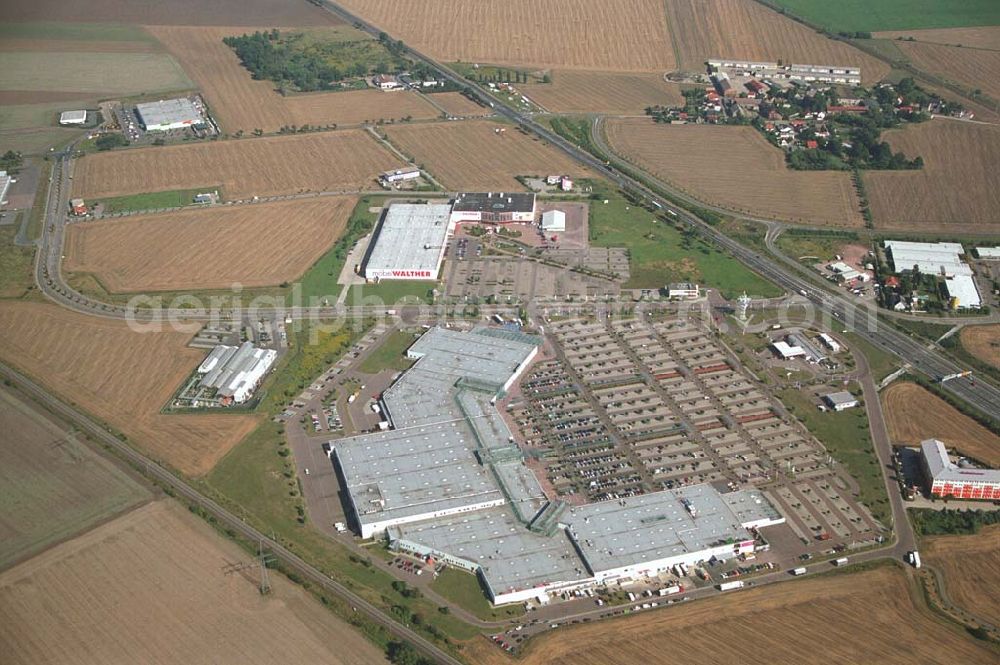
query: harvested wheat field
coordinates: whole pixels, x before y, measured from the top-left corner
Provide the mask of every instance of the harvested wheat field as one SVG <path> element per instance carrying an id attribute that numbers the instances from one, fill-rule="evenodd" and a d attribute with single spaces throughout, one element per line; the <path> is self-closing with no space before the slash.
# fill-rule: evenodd
<path id="1" fill-rule="evenodd" d="M 974 48 L 950 46 L 932 43 L 900 41 L 894 43 L 910 61 L 913 65 L 920 69 L 962 86 L 970 90 L 981 89 L 983 93 L 994 98 L 1000 98 L 1000 50 L 990 50 Z"/>
<path id="2" fill-rule="evenodd" d="M 909 157 L 922 156 L 925 167 L 918 171 L 866 171 L 863 177 L 870 200 L 876 227 L 963 233 L 1000 232 L 1000 171 L 995 167 L 1000 161 L 1000 127 L 964 122 L 941 118 L 884 133 L 883 138 L 897 151 L 902 151 Z"/>
<path id="3" fill-rule="evenodd" d="M 353 13 L 366 19 L 405 43 L 442 61 L 458 61 L 520 66 L 633 71 L 668 71 L 675 67 L 662 0 L 507 0 L 503 2 L 469 2 L 461 0 L 425 0 L 408 4 L 405 11 L 401 11 L 397 0 L 345 0 L 342 4 Z"/>
<path id="4" fill-rule="evenodd" d="M 751 0 L 666 0 L 667 14 L 680 68 L 686 71 L 704 71 L 704 61 L 718 57 L 765 61 L 781 61 L 809 64 L 860 66 L 865 84 L 876 83 L 889 73 L 890 66 L 844 43 L 830 39 L 817 32 Z"/>
<path id="5" fill-rule="evenodd" d="M 842 663 L 912 664 L 916 653 L 921 663 L 995 663 L 995 652 L 929 613 L 902 571 L 888 566 L 864 572 L 832 575 L 806 580 L 783 583 L 612 620 L 559 628 L 529 643 L 522 659 L 510 660 L 492 643 L 482 639 L 475 662 L 485 665 L 519 663 L 526 665 L 624 665 L 635 663 L 699 665 L 795 663 L 799 665 Z"/>
<path id="6" fill-rule="evenodd" d="M 97 416 L 125 434 L 137 448 L 189 475 L 200 475 L 210 470 L 220 458 L 248 434 L 259 422 L 255 416 L 230 414 L 166 415 L 159 413 L 183 381 L 205 357 L 205 351 L 186 347 L 192 333 L 173 331 L 164 323 L 165 332 L 133 332 L 125 322 L 90 317 L 51 305 L 23 302 L 0 302 L 0 359 L 34 377 L 60 396 Z"/>
<path id="7" fill-rule="evenodd" d="M 322 197 L 217 209 L 200 208 L 162 214 L 76 224 L 68 227 L 64 267 L 66 271 L 93 273 L 110 292 L 224 289 L 238 283 L 245 287 L 270 286 L 293 280 L 300 276 L 332 246 L 342 233 L 356 201 L 354 197 Z"/>
<path id="8" fill-rule="evenodd" d="M 223 37 L 253 32 L 255 28 L 241 27 L 147 26 L 147 30 L 157 37 L 178 60 L 191 78 L 196 81 L 206 98 L 213 114 L 227 132 L 234 133 L 241 130 L 248 134 L 256 128 L 272 133 L 285 126 L 319 126 L 356 124 L 367 121 L 395 120 L 409 116 L 415 118 L 432 118 L 438 115 L 437 110 L 419 95 L 412 92 L 399 92 L 390 95 L 373 89 L 356 91 L 315 93 L 285 97 L 276 92 L 274 83 L 266 80 L 254 80 L 231 49 L 222 42 Z"/>
<path id="9" fill-rule="evenodd" d="M 967 326 L 962 328 L 959 334 L 962 347 L 967 351 L 982 361 L 1000 369 L 1000 323 L 991 325 Z"/>
<path id="10" fill-rule="evenodd" d="M 1000 438 L 938 397 L 916 384 L 908 382 L 894 382 L 882 392 L 882 403 L 890 438 L 894 444 L 915 446 L 927 438 L 938 438 L 947 444 L 949 448 L 956 448 L 963 454 L 973 457 L 993 467 L 1000 466 Z"/>
<path id="11" fill-rule="evenodd" d="M 980 26 L 978 27 L 950 28 L 911 30 L 875 32 L 872 37 L 882 39 L 907 39 L 912 38 L 920 42 L 985 49 L 1000 50 L 1000 26 Z"/>
<path id="12" fill-rule="evenodd" d="M 647 119 L 610 119 L 605 124 L 608 144 L 620 156 L 706 202 L 750 215 L 814 225 L 860 227 L 863 223 L 858 199 L 849 173 L 828 171 L 794 171 L 786 167 L 782 151 L 769 143 L 758 131 L 750 127 L 657 124 Z"/>
<path id="13" fill-rule="evenodd" d="M 1000 587 L 996 583 L 1000 576 L 1000 525 L 986 526 L 980 533 L 974 535 L 942 536 L 929 537 L 922 540 L 920 550 L 923 561 L 932 566 L 943 575 L 945 590 L 949 598 L 955 605 L 1000 626 Z"/>
<path id="14" fill-rule="evenodd" d="M 143 507 L 49 551 L 0 575 L 0 644 L 4 644 L 4 663 L 21 663 L 146 663 L 152 665 L 172 663 L 322 663 L 366 665 L 385 661 L 382 652 L 302 590 L 278 574 L 271 575 L 272 592 L 265 597 L 257 591 L 254 568 L 226 576 L 221 569 L 228 564 L 247 560 L 249 555 L 174 501 L 164 500 Z"/>
<path id="15" fill-rule="evenodd" d="M 624 73 L 562 70 L 551 72 L 551 83 L 536 83 L 519 86 L 525 95 L 551 112 L 560 113 L 588 113 L 633 114 L 643 115 L 647 107 L 658 105 L 679 105 L 684 103 L 678 84 L 665 82 L 661 74 Z"/>
<path id="16" fill-rule="evenodd" d="M 428 99 L 444 109 L 447 114 L 454 116 L 482 116 L 487 115 L 492 111 L 472 101 L 459 92 L 442 92 L 427 95 Z"/>
<path id="17" fill-rule="evenodd" d="M 57 423 L 35 405 L 12 391 L 0 388 L 0 430 L 5 434 L 0 439 L 0 504 L 5 508 L 0 524 L 0 568 L 27 557 L 51 544 L 80 532 L 149 498 L 150 494 L 123 471 L 87 447 L 82 436 L 66 425 Z"/>
<path id="18" fill-rule="evenodd" d="M 585 176 L 591 173 L 542 140 L 526 135 L 511 125 L 477 120 L 444 124 L 402 125 L 383 128 L 392 144 L 427 170 L 447 188 L 456 190 L 483 191 L 522 191 L 526 189 L 513 177 L 519 175 L 545 175 L 551 173 Z M 507 130 L 500 133 L 495 132 L 499 128 Z"/>
<path id="19" fill-rule="evenodd" d="M 362 129 L 300 135 L 244 139 L 98 153 L 80 159 L 75 167 L 74 196 L 100 198 L 169 190 L 222 187 L 231 200 L 260 196 L 325 191 L 352 191 L 370 186 L 379 172 L 402 167 L 400 160 Z"/>

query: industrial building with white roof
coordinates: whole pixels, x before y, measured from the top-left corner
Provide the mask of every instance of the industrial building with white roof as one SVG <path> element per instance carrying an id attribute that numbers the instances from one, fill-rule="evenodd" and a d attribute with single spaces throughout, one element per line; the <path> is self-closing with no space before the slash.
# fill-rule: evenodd
<path id="1" fill-rule="evenodd" d="M 242 403 L 249 399 L 272 365 L 277 356 L 276 350 L 258 348 L 248 340 L 238 347 L 226 345 L 217 345 L 197 369 L 197 373 L 201 375 L 199 382 L 200 386 L 217 390 L 217 394 L 225 402 Z"/>
<path id="2" fill-rule="evenodd" d="M 945 242 L 934 243 L 887 240 L 884 244 L 891 255 L 897 272 L 912 271 L 915 266 L 922 274 L 944 276 L 950 298 L 954 298 L 954 307 L 959 308 L 978 309 L 981 305 L 981 298 L 973 276 L 972 266 L 962 261 L 961 257 L 965 252 L 961 243 Z"/>
<path id="3" fill-rule="evenodd" d="M 204 122 L 203 115 L 189 98 L 177 98 L 168 100 L 137 104 L 135 108 L 142 125 L 147 131 L 164 131 L 198 125 Z"/>
<path id="4" fill-rule="evenodd" d="M 434 558 L 478 574 L 495 605 L 544 598 L 549 592 L 655 573 L 676 564 L 730 557 L 753 549 L 754 535 L 748 530 L 785 521 L 760 492 L 750 491 L 721 494 L 708 484 L 658 492 L 617 501 L 574 506 L 546 497 L 494 404 L 513 384 L 536 355 L 541 339 L 517 332 L 481 327 L 466 333 L 433 327 L 412 345 L 406 355 L 418 361 L 382 395 L 383 409 L 395 429 L 332 441 L 330 453 L 349 504 L 351 521 L 364 538 L 385 535 L 395 549 Z"/>
<path id="5" fill-rule="evenodd" d="M 447 244 L 448 236 L 455 228 L 449 219 L 452 208 L 447 204 L 415 204 L 395 203 L 386 208 L 364 259 L 362 269 L 363 276 L 369 280 L 412 279 L 436 280 Z"/>

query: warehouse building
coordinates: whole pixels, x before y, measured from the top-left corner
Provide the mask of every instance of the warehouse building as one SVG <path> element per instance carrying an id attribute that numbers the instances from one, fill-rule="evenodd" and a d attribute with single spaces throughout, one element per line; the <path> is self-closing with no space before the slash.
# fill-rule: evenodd
<path id="1" fill-rule="evenodd" d="M 944 242 L 933 243 L 887 240 L 884 244 L 885 248 L 891 255 L 896 272 L 910 272 L 915 266 L 923 274 L 946 276 L 965 275 L 972 276 L 972 268 L 960 258 L 964 253 L 964 248 L 960 243 Z"/>
<path id="2" fill-rule="evenodd" d="M 410 180 L 418 179 L 421 175 L 420 169 L 415 167 L 400 169 L 383 172 L 379 177 L 380 182 L 385 185 L 389 185 Z"/>
<path id="3" fill-rule="evenodd" d="M 1000 500 L 1000 470 L 976 468 L 953 463 L 949 458 L 945 444 L 938 439 L 928 439 L 921 442 L 921 451 L 922 463 L 932 495 L 938 497 L 948 497 L 957 499 L 982 500 Z"/>
<path id="4" fill-rule="evenodd" d="M 821 396 L 827 406 L 835 411 L 841 411 L 858 406 L 859 402 L 856 397 L 847 391 L 839 391 L 841 392 L 832 393 Z"/>
<path id="5" fill-rule="evenodd" d="M 204 124 L 204 119 L 201 113 L 190 99 L 184 98 L 177 98 L 168 100 L 137 104 L 135 109 L 141 124 L 146 131 L 165 131 Z"/>
<path id="6" fill-rule="evenodd" d="M 452 205 L 451 223 L 466 222 L 509 223 L 515 222 L 530 223 L 535 220 L 536 210 L 536 199 L 534 193 L 460 193 Z"/>
<path id="7" fill-rule="evenodd" d="M 502 329 L 478 328 L 466 333 L 433 327 L 406 352 L 418 362 L 382 395 L 383 408 L 396 429 L 331 441 L 330 454 L 349 505 L 350 519 L 363 538 L 384 535 L 393 549 L 440 561 L 478 574 L 494 605 L 548 599 L 549 593 L 654 574 L 673 565 L 733 556 L 753 550 L 755 538 L 751 530 L 785 521 L 760 492 L 750 491 L 721 494 L 708 484 L 654 493 L 612 502 L 573 506 L 546 497 L 493 403 L 510 388 L 536 355 L 540 338 Z"/>
<path id="8" fill-rule="evenodd" d="M 276 358 L 277 354 L 276 350 L 257 348 L 248 340 L 238 347 L 225 345 L 216 346 L 198 368 L 197 373 L 201 375 L 199 386 L 216 390 L 218 396 L 223 404 L 242 403 L 248 400 L 263 380 Z"/>
<path id="9" fill-rule="evenodd" d="M 977 247 L 976 250 L 980 259 L 987 260 L 1000 260 L 1000 246 L 995 247 Z"/>
<path id="10" fill-rule="evenodd" d="M 72 110 L 60 113 L 59 125 L 66 125 L 70 126 L 75 125 L 82 125 L 86 123 L 87 119 L 87 110 Z"/>
<path id="11" fill-rule="evenodd" d="M 436 280 L 443 260 L 449 234 L 453 231 L 454 226 L 449 220 L 451 210 L 448 204 L 392 204 L 385 211 L 369 246 L 362 264 L 362 275 L 369 280 L 394 280 L 399 279 Z"/>
<path id="12" fill-rule="evenodd" d="M 963 261 L 964 249 L 961 243 L 945 242 L 932 243 L 889 240 L 885 242 L 885 248 L 891 255 L 896 272 L 911 272 L 915 268 L 923 274 L 944 276 L 952 309 L 977 309 L 981 307 L 981 297 L 973 275 L 972 267 Z"/>

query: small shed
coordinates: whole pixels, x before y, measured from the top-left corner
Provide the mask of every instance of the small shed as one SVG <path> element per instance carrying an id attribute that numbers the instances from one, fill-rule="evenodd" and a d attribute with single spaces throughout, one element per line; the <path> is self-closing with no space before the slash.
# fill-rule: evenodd
<path id="1" fill-rule="evenodd" d="M 551 211 L 544 212 L 542 216 L 541 226 L 542 230 L 548 232 L 550 231 L 565 232 L 565 212 L 558 210 L 549 210 Z"/>

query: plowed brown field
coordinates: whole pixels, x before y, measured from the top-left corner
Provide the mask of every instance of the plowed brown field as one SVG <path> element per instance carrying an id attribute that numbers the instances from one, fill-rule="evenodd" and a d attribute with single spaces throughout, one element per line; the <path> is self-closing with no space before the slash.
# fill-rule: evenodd
<path id="1" fill-rule="evenodd" d="M 249 134 L 256 128 L 272 133 L 285 126 L 319 126 L 355 124 L 367 121 L 395 120 L 409 116 L 416 118 L 432 118 L 438 115 L 437 110 L 417 93 L 411 92 L 384 93 L 376 90 L 318 93 L 285 97 L 277 93 L 272 81 L 254 80 L 231 49 L 222 42 L 223 37 L 253 32 L 254 28 L 230 27 L 147 26 L 147 30 L 157 37 L 178 60 L 191 78 L 197 82 L 210 106 L 213 114 L 227 132 L 234 133 L 240 129 Z"/>
<path id="2" fill-rule="evenodd" d="M 236 283 L 246 286 L 267 286 L 293 280 L 303 274 L 340 236 L 356 201 L 354 197 L 323 197 L 217 209 L 203 208 L 162 214 L 70 225 L 67 235 L 65 270 L 94 273 L 110 292 L 214 289 L 228 288 Z"/>
<path id="3" fill-rule="evenodd" d="M 967 326 L 960 331 L 960 340 L 962 345 L 967 351 L 986 363 L 1000 369 L 1000 323 L 991 325 Z"/>
<path id="4" fill-rule="evenodd" d="M 386 662 L 380 650 L 292 583 L 276 573 L 271 578 L 272 592 L 261 596 L 255 583 L 256 569 L 226 576 L 222 567 L 248 559 L 248 555 L 178 504 L 167 500 L 150 504 L 57 547 L 0 575 L 0 637 L 6 664 L 145 663 L 151 665 L 174 663 L 329 663 L 335 665 L 363 665 Z"/>
<path id="5" fill-rule="evenodd" d="M 886 567 L 874 570 L 773 585 L 667 609 L 647 611 L 617 619 L 562 627 L 529 644 L 522 659 L 511 660 L 492 641 L 477 641 L 479 651 L 471 660 L 484 665 L 522 663 L 526 665 L 625 665 L 635 663 L 655 663 L 659 665 L 722 665 L 727 663 L 825 665 L 832 663 L 870 663 L 909 665 L 914 662 L 914 652 L 926 663 L 966 662 L 971 663 L 994 663 L 996 652 L 936 618 L 910 594 L 916 594 L 901 570 Z"/>
<path id="6" fill-rule="evenodd" d="M 924 439 L 936 438 L 968 455 L 994 467 L 1000 466 L 1000 438 L 938 397 L 916 384 L 908 382 L 895 382 L 882 392 L 882 403 L 891 440 L 894 444 L 917 445 Z"/>
<path id="7" fill-rule="evenodd" d="M 867 171 L 863 176 L 877 227 L 983 233 L 1000 231 L 1000 171 L 995 167 L 1000 161 L 1000 127 L 943 119 L 934 120 L 886 132 L 882 136 L 895 150 L 902 151 L 909 157 L 922 156 L 925 167 L 919 171 Z"/>
<path id="8" fill-rule="evenodd" d="M 407 4 L 404 12 L 396 0 L 346 0 L 342 4 L 354 13 L 370 21 L 395 37 L 439 60 L 526 66 L 635 71 L 667 71 L 675 67 L 662 0 L 506 0 L 502 2 L 471 2 L 456 0 L 424 0 Z"/>
<path id="9" fill-rule="evenodd" d="M 484 191 L 523 191 L 524 187 L 513 177 L 517 175 L 544 175 L 554 173 L 582 176 L 589 172 L 552 147 L 538 139 L 527 136 L 510 125 L 475 120 L 442 124 L 400 125 L 385 128 L 389 140 L 405 154 L 423 166 L 446 187 L 457 190 Z M 501 133 L 494 132 L 498 128 L 507 129 Z"/>
<path id="10" fill-rule="evenodd" d="M 678 84 L 665 82 L 661 74 L 635 74 L 607 72 L 561 70 L 552 72 L 550 84 L 538 83 L 519 86 L 524 94 L 550 111 L 560 113 L 644 114 L 646 107 L 657 105 L 678 105 L 684 103 Z"/>
<path id="11" fill-rule="evenodd" d="M 932 43 L 900 41 L 894 43 L 915 66 L 920 69 L 970 89 L 979 89 L 995 99 L 1000 98 L 1000 50 L 989 50 L 974 48 L 950 46 Z"/>
<path id="12" fill-rule="evenodd" d="M 373 184 L 378 173 L 403 166 L 398 158 L 361 129 L 301 135 L 233 140 L 109 152 L 90 155 L 78 161 L 75 168 L 74 195 L 86 198 L 99 198 L 159 191 L 221 186 L 231 199 L 315 191 L 344 191 L 361 189 Z"/>
<path id="13" fill-rule="evenodd" d="M 259 420 L 254 416 L 230 414 L 182 415 L 164 415 L 159 412 L 183 381 L 204 358 L 206 352 L 185 346 L 192 334 L 172 331 L 143 333 L 131 331 L 126 323 L 91 317 L 47 304 L 7 301 L 0 304 L 0 358 L 37 379 L 63 398 L 94 414 L 125 434 L 136 447 L 192 476 L 208 472 L 220 458 L 254 428 Z"/>
<path id="14" fill-rule="evenodd" d="M 981 26 L 977 27 L 911 30 L 877 32 L 872 36 L 883 39 L 912 38 L 919 42 L 933 43 L 956 46 L 1000 50 L 1000 26 Z"/>
<path id="15" fill-rule="evenodd" d="M 857 197 L 849 175 L 843 172 L 796 171 L 786 168 L 782 151 L 772 145 L 755 129 L 748 127 L 656 124 L 647 119 L 610 119 L 606 124 L 608 143 L 615 152 L 644 169 L 706 202 L 747 214 L 807 224 L 857 227 L 863 224 Z"/>
<path id="16" fill-rule="evenodd" d="M 1000 525 L 985 527 L 979 534 L 971 535 L 929 537 L 921 545 L 921 556 L 924 561 L 942 573 L 948 597 L 955 605 L 995 624 L 1000 624 L 1000 587 L 995 583 L 1000 577 Z"/>
<path id="17" fill-rule="evenodd" d="M 726 57 L 753 60 L 853 66 L 861 66 L 863 79 L 866 84 L 874 83 L 888 74 L 890 66 L 842 42 L 832 40 L 753 1 L 741 0 L 667 0 L 666 5 L 671 31 L 681 68 L 687 71 L 704 71 L 704 61 L 714 57 Z"/>

